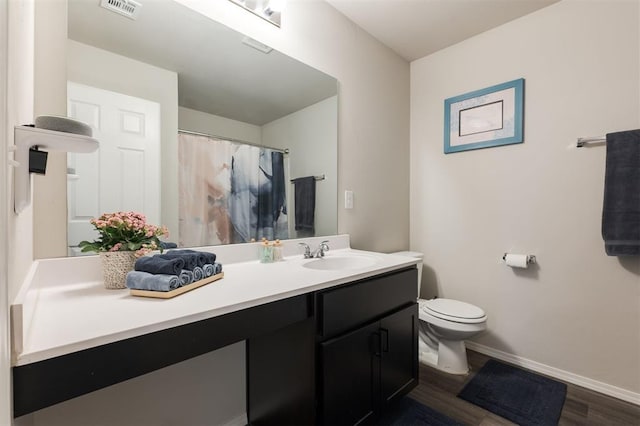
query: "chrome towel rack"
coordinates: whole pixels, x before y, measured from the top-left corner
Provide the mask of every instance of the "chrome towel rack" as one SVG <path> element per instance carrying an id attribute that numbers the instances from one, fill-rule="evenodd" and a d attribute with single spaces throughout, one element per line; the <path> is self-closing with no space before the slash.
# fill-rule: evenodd
<path id="1" fill-rule="evenodd" d="M 596 137 L 590 137 L 578 138 L 577 140 L 576 147 L 581 148 L 579 147 L 583 147 L 587 144 L 594 143 L 606 143 L 606 137 L 604 136 L 598 136 Z"/>
<path id="2" fill-rule="evenodd" d="M 314 176 L 314 179 L 317 181 L 321 181 L 326 179 L 326 178 L 325 174 L 321 174 L 323 175 Z M 291 179 L 290 182 L 292 183 L 297 179 Z"/>

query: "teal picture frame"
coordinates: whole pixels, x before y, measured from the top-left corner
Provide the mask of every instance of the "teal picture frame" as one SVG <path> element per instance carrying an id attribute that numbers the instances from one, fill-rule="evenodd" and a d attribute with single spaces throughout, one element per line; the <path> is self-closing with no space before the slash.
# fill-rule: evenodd
<path id="1" fill-rule="evenodd" d="M 446 99 L 444 103 L 445 120 L 444 125 L 444 154 L 520 143 L 524 141 L 523 125 L 524 113 L 524 79 L 521 78 Z"/>

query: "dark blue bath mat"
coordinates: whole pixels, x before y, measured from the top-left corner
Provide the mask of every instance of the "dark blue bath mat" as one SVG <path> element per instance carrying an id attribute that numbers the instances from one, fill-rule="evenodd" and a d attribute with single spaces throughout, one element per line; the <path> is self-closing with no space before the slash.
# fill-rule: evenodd
<path id="1" fill-rule="evenodd" d="M 565 384 L 490 359 L 457 396 L 522 426 L 544 426 L 557 425 L 564 404 L 567 388 Z"/>
<path id="2" fill-rule="evenodd" d="M 416 426 L 420 425 L 437 426 L 463 426 L 463 425 L 444 415 L 408 397 L 404 398 L 394 403 L 390 411 L 385 414 L 380 420 L 380 426 Z"/>

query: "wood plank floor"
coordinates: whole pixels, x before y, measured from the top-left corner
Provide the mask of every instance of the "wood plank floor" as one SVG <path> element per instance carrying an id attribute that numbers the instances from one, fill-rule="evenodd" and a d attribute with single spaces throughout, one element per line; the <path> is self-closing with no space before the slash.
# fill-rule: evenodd
<path id="1" fill-rule="evenodd" d="M 411 392 L 409 396 L 465 425 L 492 426 L 513 425 L 513 423 L 484 409 L 456 397 L 463 387 L 484 364 L 491 357 L 469 350 L 468 357 L 471 370 L 470 374 L 466 376 L 459 376 L 447 374 L 425 365 L 420 364 L 420 384 Z M 567 384 L 568 388 L 567 395 L 559 424 L 561 426 L 587 425 L 592 426 L 640 426 L 640 407 L 572 384 Z"/>

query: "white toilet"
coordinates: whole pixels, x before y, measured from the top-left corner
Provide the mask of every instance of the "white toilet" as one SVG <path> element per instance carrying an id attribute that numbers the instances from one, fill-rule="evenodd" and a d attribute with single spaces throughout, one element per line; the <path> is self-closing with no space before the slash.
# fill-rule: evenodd
<path id="1" fill-rule="evenodd" d="M 452 374 L 468 374 L 468 365 L 464 340 L 472 337 L 486 329 L 486 314 L 482 309 L 472 304 L 450 299 L 435 298 L 430 300 L 418 299 L 419 309 L 419 358 L 421 362 Z M 416 252 L 398 252 L 392 254 L 407 256 L 423 260 L 423 254 Z M 418 295 L 420 295 L 422 268 L 422 262 L 418 266 Z"/>

